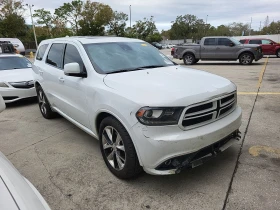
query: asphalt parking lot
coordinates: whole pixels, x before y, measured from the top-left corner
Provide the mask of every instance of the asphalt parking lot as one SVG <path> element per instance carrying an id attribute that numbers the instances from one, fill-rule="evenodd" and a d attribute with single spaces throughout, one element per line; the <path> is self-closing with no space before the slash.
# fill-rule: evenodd
<path id="1" fill-rule="evenodd" d="M 237 62 L 200 62 L 190 68 L 204 70 L 225 77 L 233 81 L 238 87 L 238 103 L 243 108 L 242 138 L 238 143 L 202 166 L 171 176 L 154 176 L 143 174 L 137 179 L 128 181 L 123 181 L 116 178 L 107 170 L 99 150 L 99 142 L 63 118 L 47 120 L 41 116 L 36 100 L 29 100 L 9 105 L 5 111 L 0 114 L 0 149 L 23 175 L 34 184 L 47 201 L 51 208 L 64 210 L 69 209 L 115 209 L 125 210 L 136 209 L 199 209 L 280 209 L 280 131 L 279 127 L 280 111 L 280 58 L 273 57 L 267 58 L 266 57 L 250 66 L 242 66 Z M 166 54 L 170 54 L 170 50 L 162 50 Z M 181 65 L 183 61 L 173 60 Z"/>

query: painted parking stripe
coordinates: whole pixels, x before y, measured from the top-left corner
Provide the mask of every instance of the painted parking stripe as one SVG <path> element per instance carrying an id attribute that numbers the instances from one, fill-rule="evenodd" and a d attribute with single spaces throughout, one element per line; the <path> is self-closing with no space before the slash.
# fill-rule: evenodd
<path id="1" fill-rule="evenodd" d="M 260 73 L 259 77 L 258 86 L 256 87 L 260 88 L 262 84 L 264 73 L 266 69 L 269 58 L 269 55 L 266 59 L 266 60 Z"/>

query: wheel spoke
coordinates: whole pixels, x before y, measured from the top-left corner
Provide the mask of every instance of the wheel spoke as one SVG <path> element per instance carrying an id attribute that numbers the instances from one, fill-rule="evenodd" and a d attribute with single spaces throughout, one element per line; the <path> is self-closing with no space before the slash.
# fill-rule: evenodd
<path id="1" fill-rule="evenodd" d="M 110 143 L 109 145 L 107 141 L 104 145 L 103 143 L 103 146 L 104 150 L 109 149 L 113 148 L 112 147 L 112 145 Z"/>
<path id="2" fill-rule="evenodd" d="M 124 145 L 120 145 L 116 146 L 117 149 L 123 151 L 125 151 Z"/>
<path id="3" fill-rule="evenodd" d="M 116 153 L 116 158 L 119 169 L 123 168 L 124 164 L 123 162 L 125 161 L 122 162 L 122 160 L 120 156 Z"/>
<path id="4" fill-rule="evenodd" d="M 113 142 L 112 139 L 112 128 L 110 127 L 108 127 L 105 129 L 107 136 L 111 142 Z"/>
<path id="5" fill-rule="evenodd" d="M 119 145 L 122 140 L 120 135 L 117 133 L 116 141 L 116 145 Z"/>
<path id="6" fill-rule="evenodd" d="M 107 158 L 109 162 L 112 166 L 113 167 L 115 168 L 115 164 L 114 159 L 115 152 L 113 150 L 107 157 Z"/>

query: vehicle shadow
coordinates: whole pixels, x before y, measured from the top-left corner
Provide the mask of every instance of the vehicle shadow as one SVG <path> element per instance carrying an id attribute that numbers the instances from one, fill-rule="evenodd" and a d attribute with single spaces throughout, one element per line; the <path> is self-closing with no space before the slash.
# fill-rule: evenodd
<path id="1" fill-rule="evenodd" d="M 14 108 L 22 107 L 25 106 L 32 105 L 38 103 L 37 97 L 34 97 L 30 98 L 24 99 L 11 103 L 7 103 L 6 106 L 7 109 Z"/>
<path id="2" fill-rule="evenodd" d="M 247 65 L 242 65 L 238 63 L 205 63 L 207 62 L 199 63 L 199 62 L 196 64 L 194 64 L 199 66 L 208 65 L 216 65 L 223 66 L 221 65 L 230 66 L 245 66 Z M 253 63 L 250 65 L 248 65 L 248 67 L 251 66 L 255 66 L 262 65 L 265 63 L 263 62 L 259 62 L 257 63 Z"/>

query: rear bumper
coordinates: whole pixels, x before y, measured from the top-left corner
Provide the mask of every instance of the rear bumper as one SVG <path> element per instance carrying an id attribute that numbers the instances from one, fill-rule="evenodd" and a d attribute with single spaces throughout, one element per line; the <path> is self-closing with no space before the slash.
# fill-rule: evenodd
<path id="1" fill-rule="evenodd" d="M 29 89 L 11 88 L 0 88 L 0 96 L 1 94 L 3 98 L 5 102 L 6 103 L 10 103 L 26 98 L 34 97 L 38 95 L 37 94 L 35 89 L 34 87 Z"/>

